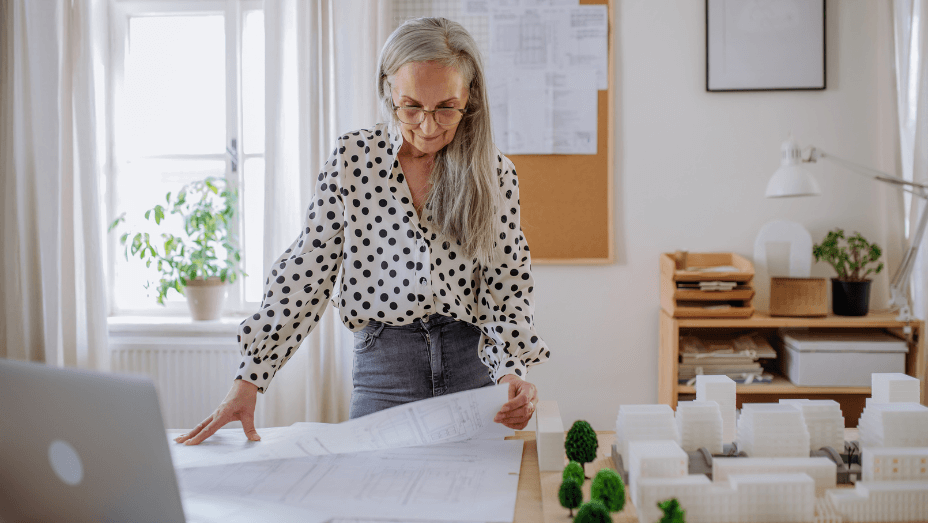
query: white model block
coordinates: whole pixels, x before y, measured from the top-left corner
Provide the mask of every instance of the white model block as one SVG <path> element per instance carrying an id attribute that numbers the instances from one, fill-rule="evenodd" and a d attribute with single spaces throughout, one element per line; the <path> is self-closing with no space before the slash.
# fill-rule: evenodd
<path id="1" fill-rule="evenodd" d="M 696 401 L 714 401 L 718 403 L 723 420 L 723 443 L 730 443 L 735 441 L 736 433 L 736 383 L 727 376 L 711 375 L 698 375 L 696 379 Z"/>
<path id="2" fill-rule="evenodd" d="M 738 423 L 737 439 L 739 448 L 752 457 L 809 457 L 810 436 L 801 411 L 790 405 L 763 403 L 756 404 L 744 404 Z"/>
<path id="3" fill-rule="evenodd" d="M 698 474 L 671 478 L 642 478 L 638 480 L 637 490 L 638 498 L 631 498 L 641 522 L 651 522 L 659 520 L 663 512 L 658 508 L 657 504 L 671 498 L 676 498 L 685 512 L 687 523 L 714 522 L 701 516 L 707 513 L 707 504 L 713 502 L 708 495 L 712 482 L 703 474 Z"/>
<path id="4" fill-rule="evenodd" d="M 680 438 L 681 447 L 688 452 L 692 452 L 704 447 L 712 454 L 721 454 L 723 450 L 723 423 L 718 403 L 714 401 L 685 401 L 678 403 L 675 417 Z"/>
<path id="5" fill-rule="evenodd" d="M 920 382 L 917 378 L 900 373 L 873 373 L 871 376 L 871 394 L 872 398 L 875 403 L 892 403 L 903 402 L 920 403 Z"/>
<path id="6" fill-rule="evenodd" d="M 557 402 L 553 400 L 543 400 L 538 402 L 535 413 L 536 423 L 536 434 L 537 452 L 540 471 L 562 471 L 565 466 L 565 431 Z"/>
<path id="7" fill-rule="evenodd" d="M 893 521 L 918 522 L 928 521 L 928 482 L 900 481 L 861 481 L 856 483 L 855 489 L 837 489 L 828 491 L 827 496 L 834 508 L 843 518 L 845 522 Z"/>
<path id="8" fill-rule="evenodd" d="M 913 403 L 877 403 L 871 402 L 861 415 L 858 426 L 860 443 L 862 447 L 928 447 L 928 407 Z"/>
<path id="9" fill-rule="evenodd" d="M 628 466 L 630 493 L 633 500 L 638 498 L 637 486 L 640 479 L 645 478 L 669 478 L 682 477 L 688 475 L 688 455 L 674 440 L 661 440 L 659 441 L 633 441 L 629 443 L 629 457 Z"/>
<path id="10" fill-rule="evenodd" d="M 840 453 L 844 450 L 844 428 L 845 421 L 840 408 L 840 404 L 833 400 L 781 399 L 780 404 L 790 405 L 802 411 L 805 422 L 810 435 L 810 451 L 818 450 L 824 447 L 831 447 Z"/>
<path id="11" fill-rule="evenodd" d="M 836 488 L 837 465 L 826 457 L 803 458 L 713 458 L 712 475 L 714 482 L 724 482 L 732 475 L 755 474 L 770 474 L 803 473 L 812 478 L 815 486 L 815 496 L 824 496 L 827 490 Z"/>
<path id="12" fill-rule="evenodd" d="M 729 476 L 729 481 L 739 498 L 739 522 L 810 522 L 814 519 L 815 489 L 814 481 L 806 474 L 738 474 Z"/>
<path id="13" fill-rule="evenodd" d="M 620 405 L 616 422 L 616 441 L 626 469 L 629 470 L 629 460 L 628 445 L 631 441 L 654 440 L 673 440 L 679 444 L 680 440 L 676 424 L 674 420 L 674 413 L 670 406 L 663 404 L 649 404 L 645 405 Z"/>
<path id="14" fill-rule="evenodd" d="M 897 448 L 889 447 L 862 448 L 861 455 L 862 481 L 928 481 L 928 447 Z"/>

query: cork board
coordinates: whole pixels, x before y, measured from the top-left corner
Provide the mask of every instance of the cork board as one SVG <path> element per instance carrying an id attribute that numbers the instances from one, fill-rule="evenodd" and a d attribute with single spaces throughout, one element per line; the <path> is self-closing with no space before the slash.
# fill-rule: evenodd
<path id="1" fill-rule="evenodd" d="M 614 262 L 613 199 L 614 147 L 614 54 L 613 0 L 581 0 L 580 4 L 608 4 L 609 17 L 608 53 L 609 57 L 609 89 L 598 91 L 598 126 L 597 155 L 507 155 L 513 162 L 519 177 L 522 227 L 532 254 L 533 264 L 605 264 Z"/>

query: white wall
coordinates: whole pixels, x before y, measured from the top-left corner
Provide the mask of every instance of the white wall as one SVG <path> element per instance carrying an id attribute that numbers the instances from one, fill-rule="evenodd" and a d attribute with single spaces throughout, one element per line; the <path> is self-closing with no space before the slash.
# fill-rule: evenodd
<path id="1" fill-rule="evenodd" d="M 888 295 L 887 273 L 892 273 L 901 257 L 902 213 L 898 196 L 833 164 L 819 163 L 808 167 L 821 184 L 823 196 L 801 199 L 766 200 L 763 196 L 768 179 L 779 165 L 780 144 L 791 131 L 802 145 L 811 144 L 858 163 L 895 172 L 895 143 L 888 3 L 853 0 L 827 1 L 827 87 L 826 91 L 727 93 L 705 92 L 705 0 L 615 0 L 617 114 L 615 206 L 617 263 L 606 266 L 535 266 L 538 329 L 552 349 L 552 360 L 533 369 L 528 378 L 539 386 L 541 399 L 557 399 L 565 425 L 584 418 L 600 430 L 611 430 L 620 404 L 657 403 L 659 253 L 683 249 L 695 252 L 733 251 L 752 259 L 754 238 L 765 222 L 784 218 L 803 223 L 817 243 L 833 227 L 859 232 L 888 251 L 888 268 L 876 281 L 871 308 L 885 308 Z M 813 265 L 813 276 L 832 277 L 832 269 L 823 263 Z M 762 283 L 757 292 L 769 292 Z"/>

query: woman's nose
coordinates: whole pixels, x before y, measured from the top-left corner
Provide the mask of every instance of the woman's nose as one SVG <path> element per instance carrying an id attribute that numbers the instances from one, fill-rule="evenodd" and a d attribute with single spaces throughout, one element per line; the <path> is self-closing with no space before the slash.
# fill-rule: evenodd
<path id="1" fill-rule="evenodd" d="M 430 135 L 437 129 L 438 125 L 436 120 L 435 113 L 426 113 L 424 120 L 420 124 L 420 128 L 425 134 Z"/>

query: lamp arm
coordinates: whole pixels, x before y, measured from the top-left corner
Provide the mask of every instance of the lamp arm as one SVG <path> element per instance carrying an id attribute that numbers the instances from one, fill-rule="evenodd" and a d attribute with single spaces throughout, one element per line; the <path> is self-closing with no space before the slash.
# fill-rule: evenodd
<path id="1" fill-rule="evenodd" d="M 897 176 L 852 162 L 821 150 L 813 146 L 809 148 L 808 159 L 803 159 L 804 162 L 813 163 L 822 158 L 830 160 L 843 166 L 849 170 L 866 177 L 887 183 L 924 189 L 928 189 L 928 185 L 907 181 Z M 928 199 L 925 194 L 917 194 L 913 192 L 916 196 Z"/>

